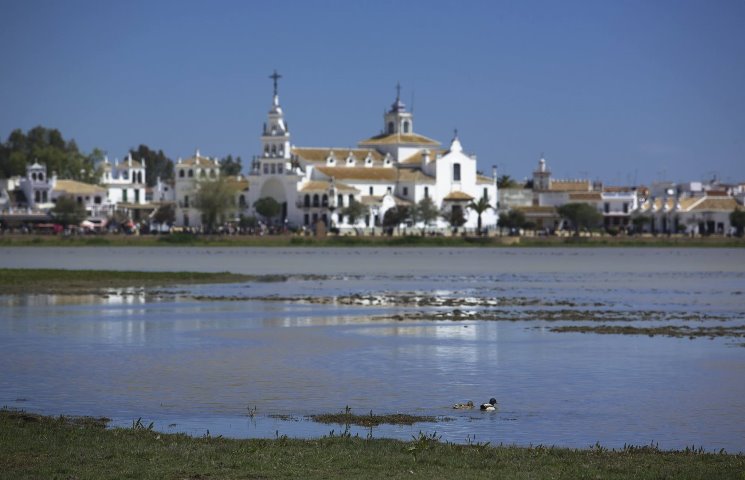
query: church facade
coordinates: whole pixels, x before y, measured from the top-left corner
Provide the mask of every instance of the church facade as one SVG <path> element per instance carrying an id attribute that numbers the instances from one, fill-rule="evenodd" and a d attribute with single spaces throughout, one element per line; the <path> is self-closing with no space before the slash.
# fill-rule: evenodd
<path id="1" fill-rule="evenodd" d="M 400 99 L 400 93 L 385 114 L 382 133 L 359 142 L 357 148 L 317 147 L 300 147 L 292 145 L 291 137 L 277 91 L 278 76 L 275 71 L 272 103 L 261 136 L 261 154 L 254 158 L 248 178 L 244 214 L 255 215 L 253 204 L 263 197 L 272 197 L 282 206 L 281 221 L 287 225 L 311 228 L 320 222 L 343 231 L 353 229 L 365 231 L 381 226 L 387 210 L 401 206 L 411 207 L 428 197 L 443 215 L 459 208 L 465 219 L 464 228 L 472 229 L 478 226 L 478 214 L 467 206 L 484 198 L 490 207 L 480 215 L 482 227 L 493 228 L 497 221 L 497 178 L 484 176 L 477 172 L 476 157 L 465 153 L 456 133 L 446 149 L 437 141 L 414 132 L 414 117 Z M 368 207 L 368 214 L 352 221 L 343 211 L 352 202 L 360 202 Z M 426 227 L 443 229 L 450 226 L 442 216 Z M 409 227 L 425 227 L 421 223 L 416 225 L 408 222 Z"/>

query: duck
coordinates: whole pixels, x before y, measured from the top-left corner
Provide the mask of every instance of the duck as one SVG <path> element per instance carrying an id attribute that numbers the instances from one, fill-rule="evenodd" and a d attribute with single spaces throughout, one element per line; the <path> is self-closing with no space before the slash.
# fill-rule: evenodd
<path id="1" fill-rule="evenodd" d="M 480 409 L 484 411 L 495 411 L 496 409 L 497 400 L 495 398 L 491 398 L 488 403 L 485 403 L 480 406 Z"/>
<path id="2" fill-rule="evenodd" d="M 470 400 L 468 402 L 464 403 L 457 403 L 453 405 L 453 409 L 470 409 L 474 407 L 474 403 Z"/>

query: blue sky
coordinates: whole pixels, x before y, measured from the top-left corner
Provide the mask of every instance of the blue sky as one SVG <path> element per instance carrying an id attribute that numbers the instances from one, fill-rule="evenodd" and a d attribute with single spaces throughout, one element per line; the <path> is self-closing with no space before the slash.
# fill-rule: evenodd
<path id="1" fill-rule="evenodd" d="M 281 73 L 280 98 L 296 145 L 348 147 L 382 130 L 382 111 L 394 101 L 396 83 L 401 81 L 403 101 L 414 108 L 416 131 L 448 144 L 455 127 L 466 150 L 478 155 L 480 169 L 489 172 L 495 163 L 503 173 L 519 179 L 530 175 L 542 151 L 556 177 L 588 177 L 616 185 L 664 179 L 678 181 L 717 177 L 730 182 L 745 180 L 745 1 L 570 1 L 461 2 L 451 1 L 210 1 L 80 1 L 0 0 L 0 136 L 4 141 L 13 128 L 56 127 L 86 151 L 99 147 L 115 158 L 141 143 L 163 150 L 172 158 L 191 156 L 195 148 L 209 156 L 240 155 L 245 162 L 260 150 L 259 134 L 271 101 L 271 72 L 276 68 Z"/>

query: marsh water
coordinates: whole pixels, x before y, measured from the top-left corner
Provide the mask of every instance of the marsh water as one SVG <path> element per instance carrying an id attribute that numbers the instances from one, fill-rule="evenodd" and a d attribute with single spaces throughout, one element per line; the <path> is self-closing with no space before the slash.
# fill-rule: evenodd
<path id="1" fill-rule="evenodd" d="M 348 431 L 364 436 L 410 439 L 421 431 L 449 441 L 580 447 L 655 443 L 668 450 L 694 445 L 709 450 L 745 451 L 745 339 L 554 332 L 555 325 L 595 324 L 593 312 L 615 325 L 742 326 L 745 322 L 745 249 L 573 249 L 177 248 L 77 248 L 1 248 L 0 267 L 191 271 L 225 271 L 256 274 L 293 274 L 283 281 L 171 287 L 152 291 L 135 288 L 90 295 L 0 295 L 0 404 L 47 414 L 108 416 L 115 425 L 127 426 L 139 418 L 163 431 L 243 437 L 314 437 Z M 438 417 L 438 421 L 407 426 L 385 425 L 369 429 L 315 423 L 309 416 L 343 411 L 347 405 L 357 414 L 403 413 Z M 451 409 L 455 402 L 486 402 L 492 395 L 500 402 L 497 413 Z M 463 302 L 455 306 L 435 302 L 415 304 L 376 300 L 399 295 Z M 497 311 L 504 319 L 485 319 L 480 314 Z"/>

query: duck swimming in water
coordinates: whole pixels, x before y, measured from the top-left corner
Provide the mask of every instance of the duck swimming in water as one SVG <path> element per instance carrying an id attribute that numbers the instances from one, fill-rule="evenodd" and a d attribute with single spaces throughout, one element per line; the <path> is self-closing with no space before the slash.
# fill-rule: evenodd
<path id="1" fill-rule="evenodd" d="M 470 409 L 474 407 L 474 403 L 473 402 L 469 400 L 468 402 L 464 403 L 457 403 L 453 405 L 453 409 Z"/>
<path id="2" fill-rule="evenodd" d="M 484 411 L 495 411 L 496 409 L 497 400 L 494 398 L 489 399 L 489 403 L 485 403 L 480 406 L 480 409 Z"/>

